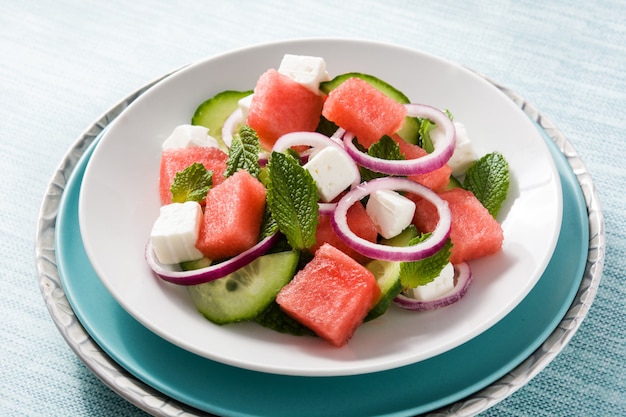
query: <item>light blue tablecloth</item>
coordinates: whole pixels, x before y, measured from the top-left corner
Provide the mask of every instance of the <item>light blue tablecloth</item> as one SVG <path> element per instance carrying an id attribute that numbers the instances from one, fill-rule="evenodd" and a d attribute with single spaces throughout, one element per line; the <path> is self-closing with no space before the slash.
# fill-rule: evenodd
<path id="1" fill-rule="evenodd" d="M 145 414 L 101 383 L 70 349 L 57 330 L 43 302 L 34 265 L 34 240 L 38 211 L 46 186 L 69 146 L 88 125 L 121 98 L 159 76 L 196 60 L 235 48 L 282 39 L 325 36 L 377 40 L 415 48 L 465 65 L 511 88 L 551 118 L 577 150 L 592 175 L 599 192 L 605 218 L 607 242 L 604 274 L 595 301 L 577 334 L 551 364 L 522 389 L 484 413 L 488 416 L 549 416 L 626 415 L 626 240 L 625 199 L 619 196 L 626 182 L 626 2 L 618 0 L 532 1 L 487 0 L 462 2 L 449 0 L 431 1 L 366 0 L 322 1 L 120 1 L 0 1 L 0 248 L 0 415 L 116 415 L 137 416 Z"/>

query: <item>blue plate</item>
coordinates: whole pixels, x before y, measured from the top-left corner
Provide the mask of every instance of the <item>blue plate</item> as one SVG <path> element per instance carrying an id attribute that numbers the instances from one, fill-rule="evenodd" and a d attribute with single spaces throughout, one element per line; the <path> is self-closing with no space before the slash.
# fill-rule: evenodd
<path id="1" fill-rule="evenodd" d="M 83 247 L 78 224 L 78 199 L 81 180 L 92 149 L 85 153 L 67 184 L 59 209 L 56 227 L 56 256 L 62 285 L 75 314 L 89 334 L 103 350 L 132 375 L 169 397 L 200 410 L 221 415 L 246 416 L 315 416 L 414 415 L 430 411 L 457 401 L 489 385 L 513 369 L 536 350 L 557 326 L 573 301 L 583 276 L 588 249 L 589 227 L 585 202 L 577 180 L 566 160 L 550 138 L 543 133 L 558 167 L 563 189 L 563 222 L 555 252 L 546 270 L 532 291 L 509 315 L 485 332 L 457 348 L 427 360 L 392 370 L 362 375 L 333 377 L 300 377 L 268 374 L 236 368 L 206 359 L 181 349 L 154 334 L 131 317 L 108 293 L 92 268 Z"/>

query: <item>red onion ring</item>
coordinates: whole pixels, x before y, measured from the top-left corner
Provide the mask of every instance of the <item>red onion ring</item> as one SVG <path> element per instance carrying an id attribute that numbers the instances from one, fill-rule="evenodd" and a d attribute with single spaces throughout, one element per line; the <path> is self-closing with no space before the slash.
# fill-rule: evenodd
<path id="1" fill-rule="evenodd" d="M 230 259 L 201 269 L 186 271 L 172 271 L 166 268 L 157 260 L 153 250 L 151 241 L 149 239 L 145 249 L 145 258 L 149 266 L 156 276 L 168 282 L 185 286 L 203 284 L 223 277 L 247 265 L 262 255 L 266 253 L 279 238 L 279 232 L 263 239 L 251 248 Z"/>
<path id="2" fill-rule="evenodd" d="M 282 152 L 293 147 L 303 145 L 321 149 L 330 146 L 334 146 L 342 150 L 344 150 L 342 146 L 337 141 L 317 132 L 303 131 L 298 131 L 285 134 L 278 138 L 273 147 L 272 150 L 278 152 Z"/>
<path id="3" fill-rule="evenodd" d="M 275 143 L 272 150 L 274 151 L 281 152 L 292 147 L 304 145 L 312 147 L 312 149 L 306 151 L 303 155 L 308 158 L 313 151 L 325 148 L 331 146 L 341 151 L 349 160 L 353 160 L 340 143 L 336 139 L 327 137 L 319 132 L 299 131 L 285 134 L 278 139 Z M 361 178 L 360 171 L 355 162 L 349 166 L 354 171 L 355 179 L 350 185 L 351 189 L 361 183 Z M 321 206 L 326 203 L 320 203 L 320 208 L 328 209 L 328 207 Z"/>
<path id="4" fill-rule="evenodd" d="M 334 211 L 337 205 L 337 203 L 327 203 L 319 202 L 318 205 L 319 206 L 318 213 L 321 215 L 331 215 Z"/>
<path id="5" fill-rule="evenodd" d="M 240 108 L 238 108 L 227 118 L 222 127 L 222 140 L 227 148 L 230 149 L 234 135 L 238 132 L 236 130 L 238 126 L 244 123 L 243 112 Z M 262 150 L 259 154 L 259 164 L 263 167 L 266 165 L 269 157 L 268 153 Z"/>
<path id="6" fill-rule="evenodd" d="M 456 283 L 453 289 L 439 298 L 434 300 L 424 301 L 413 299 L 402 294 L 398 295 L 392 302 L 402 308 L 413 311 L 427 311 L 447 306 L 456 302 L 462 298 L 466 293 L 472 281 L 472 275 L 470 265 L 466 262 L 462 262 L 454 265 Z"/>
<path id="7" fill-rule="evenodd" d="M 331 218 L 331 224 L 336 234 L 350 247 L 366 257 L 390 261 L 415 261 L 423 259 L 432 255 L 441 249 L 445 244 L 450 232 L 451 215 L 447 202 L 439 197 L 435 192 L 424 186 L 408 179 L 393 177 L 384 177 L 365 182 L 354 188 L 347 193 L 339 200 Z M 347 213 L 349 208 L 364 197 L 378 190 L 397 190 L 411 192 L 430 201 L 436 208 L 439 215 L 439 222 L 429 238 L 413 246 L 401 247 L 395 247 L 373 243 L 356 235 L 349 227 L 347 221 Z"/>
<path id="8" fill-rule="evenodd" d="M 387 160 L 373 157 L 358 150 L 353 142 L 355 135 L 351 132 L 346 132 L 343 136 L 344 145 L 346 150 L 355 161 L 362 166 L 371 170 L 391 175 L 411 175 L 428 173 L 437 169 L 445 165 L 453 154 L 456 142 L 456 134 L 454 125 L 447 115 L 438 109 L 428 105 L 418 104 L 405 104 L 408 116 L 426 118 L 432 121 L 440 128 L 444 129 L 444 134 L 441 140 L 437 143 L 433 152 L 417 159 L 401 160 Z"/>
<path id="9" fill-rule="evenodd" d="M 222 127 L 222 139 L 226 147 L 229 148 L 231 147 L 233 137 L 236 132 L 236 127 L 244 122 L 243 113 L 242 108 L 237 108 L 225 121 Z"/>

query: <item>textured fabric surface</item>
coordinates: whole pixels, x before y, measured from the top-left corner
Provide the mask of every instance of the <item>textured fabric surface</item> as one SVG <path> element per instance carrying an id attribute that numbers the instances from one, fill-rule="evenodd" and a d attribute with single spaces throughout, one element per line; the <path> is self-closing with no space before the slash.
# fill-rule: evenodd
<path id="1" fill-rule="evenodd" d="M 626 180 L 625 156 L 626 146 L 626 3 L 620 0 L 528 1 L 488 0 L 464 2 L 445 0 L 416 2 L 395 0 L 293 1 L 120 1 L 0 1 L 0 173 L 0 317 L 0 413 L 4 415 L 40 415 L 139 416 L 145 414 L 104 385 L 71 350 L 57 330 L 41 297 L 33 260 L 35 228 L 41 200 L 49 180 L 71 144 L 92 121 L 127 94 L 163 74 L 199 59 L 235 48 L 281 39 L 323 36 L 377 40 L 415 48 L 465 65 L 511 88 L 552 119 L 580 154 L 598 189 L 605 218 L 607 241 L 605 268 L 595 301 L 576 335 L 551 364 L 516 393 L 482 414 L 486 416 L 555 416 L 626 415 L 626 222 L 622 189 Z"/>

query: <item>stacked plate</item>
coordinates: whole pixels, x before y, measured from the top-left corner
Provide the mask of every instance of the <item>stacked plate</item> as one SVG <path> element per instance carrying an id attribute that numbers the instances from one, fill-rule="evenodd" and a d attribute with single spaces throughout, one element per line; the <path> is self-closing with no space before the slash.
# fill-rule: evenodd
<path id="1" fill-rule="evenodd" d="M 547 365 L 571 338 L 587 312 L 600 279 L 604 249 L 603 223 L 594 187 L 574 149 L 548 121 L 513 92 L 455 64 L 412 50 L 372 42 L 320 39 L 274 43 L 231 52 L 190 65 L 126 97 L 87 129 L 66 155 L 50 185 L 41 209 L 37 245 L 37 258 L 42 292 L 55 323 L 76 354 L 108 385 L 137 406 L 156 415 L 171 415 L 175 409 L 193 414 L 244 415 L 412 415 L 431 412 L 468 415 L 480 412 L 511 394 Z M 499 254 L 473 262 L 474 282 L 466 296 L 455 305 L 427 313 L 408 313 L 397 308 L 360 328 L 346 348 L 336 349 L 315 338 L 282 335 L 253 324 L 215 326 L 195 311 L 184 288 L 156 280 L 143 260 L 143 250 L 159 208 L 157 184 L 161 143 L 176 125 L 188 123 L 197 105 L 222 90 L 251 90 L 261 72 L 278 65 L 284 53 L 325 57 L 331 76 L 350 71 L 373 74 L 400 89 L 413 100 L 448 110 L 467 127 L 477 155 L 499 150 L 508 160 L 513 176 L 509 199 L 499 218 L 505 234 L 504 248 Z"/>

